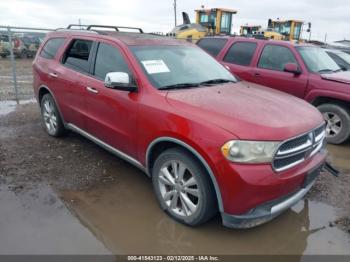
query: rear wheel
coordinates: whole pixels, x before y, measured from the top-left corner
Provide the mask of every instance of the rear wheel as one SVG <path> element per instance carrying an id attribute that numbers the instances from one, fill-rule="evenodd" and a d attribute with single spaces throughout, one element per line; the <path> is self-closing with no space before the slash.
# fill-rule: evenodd
<path id="1" fill-rule="evenodd" d="M 53 97 L 49 94 L 45 94 L 42 99 L 41 102 L 41 112 L 42 118 L 46 132 L 51 136 L 58 137 L 64 135 L 66 130 L 65 130 L 62 119 L 61 118 Z"/>
<path id="2" fill-rule="evenodd" d="M 216 212 L 216 197 L 212 186 L 204 169 L 193 156 L 184 150 L 175 149 L 169 149 L 162 153 L 156 160 L 153 168 L 152 177 L 154 191 L 163 210 L 176 220 L 187 225 L 194 226 L 199 225 L 209 220 Z"/>
<path id="3" fill-rule="evenodd" d="M 340 144 L 346 141 L 350 136 L 350 110 L 344 106 L 337 104 L 328 104 L 323 104 L 317 107 L 323 115 L 323 116 L 327 123 L 326 130 L 327 142 L 334 144 Z"/>

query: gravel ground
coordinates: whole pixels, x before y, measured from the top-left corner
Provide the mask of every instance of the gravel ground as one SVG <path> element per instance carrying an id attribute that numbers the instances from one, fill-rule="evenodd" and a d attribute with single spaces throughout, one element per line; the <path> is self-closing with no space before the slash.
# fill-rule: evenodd
<path id="1" fill-rule="evenodd" d="M 86 190 L 99 184 L 117 180 L 116 174 L 112 174 L 107 171 L 122 169 L 127 163 L 114 156 L 80 136 L 71 132 L 67 137 L 60 139 L 55 139 L 48 136 L 43 130 L 40 119 L 38 107 L 36 102 L 18 106 L 16 111 L 0 117 L 0 184 L 6 184 L 12 191 L 19 192 L 33 188 L 41 182 L 49 183 L 55 190 Z M 311 200 L 324 202 L 339 209 L 339 217 L 334 221 L 330 221 L 330 226 L 337 226 L 350 233 L 350 156 L 350 145 L 330 147 L 330 161 L 335 163 L 339 160 L 338 166 L 343 173 L 338 179 L 325 173 L 321 175 L 307 197 Z M 336 155 L 343 151 L 344 160 Z"/>
<path id="2" fill-rule="evenodd" d="M 26 99 L 34 97 L 32 86 L 32 61 L 34 60 L 25 58 L 23 59 L 16 59 L 16 69 L 17 79 L 19 98 L 22 99 Z M 14 87 L 12 66 L 10 58 L 4 59 L 0 58 L 0 101 L 2 100 L 15 99 L 15 91 Z"/>

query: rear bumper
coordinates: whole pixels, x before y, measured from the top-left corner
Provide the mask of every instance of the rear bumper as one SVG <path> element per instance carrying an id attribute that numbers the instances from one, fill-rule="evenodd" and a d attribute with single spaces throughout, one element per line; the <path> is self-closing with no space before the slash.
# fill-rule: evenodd
<path id="1" fill-rule="evenodd" d="M 227 227 L 234 228 L 249 228 L 254 227 L 267 222 L 271 220 L 279 215 L 294 205 L 302 199 L 307 193 L 311 188 L 315 182 L 316 178 L 323 168 L 324 164 L 321 164 L 309 173 L 313 173 L 316 174 L 312 176 L 312 180 L 310 181 L 305 180 L 305 185 L 297 191 L 280 198 L 264 203 L 256 207 L 245 214 L 239 215 L 231 215 L 226 213 L 222 213 L 223 225 Z"/>

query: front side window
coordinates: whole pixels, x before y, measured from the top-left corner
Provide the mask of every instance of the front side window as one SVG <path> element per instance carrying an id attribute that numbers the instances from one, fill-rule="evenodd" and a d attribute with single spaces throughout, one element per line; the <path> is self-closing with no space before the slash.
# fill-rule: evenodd
<path id="1" fill-rule="evenodd" d="M 234 64 L 246 66 L 250 65 L 254 54 L 257 47 L 257 43 L 247 42 L 237 42 L 232 45 L 225 56 L 223 60 L 226 62 Z"/>
<path id="2" fill-rule="evenodd" d="M 183 87 L 186 85 L 200 87 L 200 83 L 207 81 L 213 80 L 221 82 L 236 82 L 236 80 L 229 71 L 208 54 L 199 48 L 186 46 L 135 46 L 130 48 L 150 81 L 156 88 L 161 89 L 172 86 Z"/>
<path id="3" fill-rule="evenodd" d="M 89 67 L 90 65 L 89 60 L 92 44 L 93 42 L 89 40 L 78 39 L 74 39 L 66 52 L 65 57 L 63 63 L 68 66 L 75 70 L 85 73 L 89 73 Z"/>
<path id="4" fill-rule="evenodd" d="M 341 70 L 340 68 L 332 58 L 327 54 L 326 50 L 323 49 L 318 47 L 306 46 L 303 47 L 301 46 L 295 48 L 297 49 L 297 50 L 301 56 L 307 67 L 310 72 L 319 73 L 330 73 L 336 71 Z"/>
<path id="5" fill-rule="evenodd" d="M 225 45 L 227 41 L 227 39 L 221 38 L 205 38 L 203 39 L 202 39 L 196 44 L 200 47 L 206 51 L 214 57 L 218 55 Z"/>
<path id="6" fill-rule="evenodd" d="M 40 57 L 41 56 L 48 59 L 53 59 L 55 56 L 58 50 L 62 45 L 64 41 L 64 38 L 54 38 L 49 40 L 48 40 L 43 48 L 40 53 Z"/>
<path id="7" fill-rule="evenodd" d="M 130 71 L 122 55 L 118 49 L 109 45 L 104 43 L 100 43 L 98 48 L 95 65 L 94 74 L 98 79 L 104 80 L 107 73 L 112 72 L 124 72 L 129 74 L 130 76 Z"/>
<path id="8" fill-rule="evenodd" d="M 293 54 L 289 48 L 283 46 L 273 45 L 266 45 L 261 55 L 258 65 L 259 68 L 261 68 L 279 71 L 284 71 L 284 68 L 287 63 L 292 63 L 297 64 L 297 62 Z"/>

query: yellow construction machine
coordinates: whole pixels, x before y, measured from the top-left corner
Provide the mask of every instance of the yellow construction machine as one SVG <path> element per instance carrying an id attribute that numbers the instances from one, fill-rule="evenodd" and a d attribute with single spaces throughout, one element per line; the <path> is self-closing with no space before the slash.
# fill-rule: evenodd
<path id="1" fill-rule="evenodd" d="M 184 12 L 182 13 L 183 17 L 183 24 L 177 26 L 169 33 L 166 35 L 174 36 L 178 39 L 184 39 L 189 40 L 196 41 L 205 36 L 210 35 L 230 35 L 232 27 L 232 16 L 238 12 L 235 10 L 223 8 L 218 8 L 206 9 L 202 8 L 202 9 L 195 10 L 196 14 L 196 18 L 195 23 L 191 23 L 188 14 Z"/>

